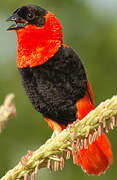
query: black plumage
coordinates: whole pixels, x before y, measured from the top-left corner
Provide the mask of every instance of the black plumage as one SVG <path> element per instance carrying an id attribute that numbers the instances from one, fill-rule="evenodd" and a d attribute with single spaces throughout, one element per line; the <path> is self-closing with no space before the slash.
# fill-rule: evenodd
<path id="1" fill-rule="evenodd" d="M 77 111 L 76 106 L 76 102 L 83 97 L 86 91 L 87 87 L 87 79 L 85 71 L 83 65 L 81 61 L 73 49 L 69 47 L 65 48 L 61 46 L 56 54 L 44 64 L 35 67 L 29 68 L 31 67 L 23 68 L 19 68 L 19 71 L 21 75 L 22 82 L 25 88 L 27 94 L 32 104 L 35 108 L 35 109 L 43 114 L 43 116 L 51 119 L 61 124 L 67 125 L 70 122 L 72 122 L 76 120 L 76 113 Z"/>

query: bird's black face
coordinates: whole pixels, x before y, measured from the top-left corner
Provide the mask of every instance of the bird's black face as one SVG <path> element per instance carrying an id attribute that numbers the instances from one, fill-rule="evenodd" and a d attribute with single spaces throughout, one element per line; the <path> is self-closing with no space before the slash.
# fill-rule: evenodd
<path id="1" fill-rule="evenodd" d="M 45 16 L 47 13 L 48 12 L 44 9 L 43 9 L 39 6 L 30 5 L 28 6 L 23 6 L 19 8 L 15 11 L 13 12 L 12 16 L 11 16 L 6 20 L 9 21 L 13 21 L 17 23 L 12 25 L 7 29 L 10 30 L 19 30 L 20 28 L 24 28 L 25 26 L 30 24 L 35 25 L 39 27 L 40 27 L 44 26 L 45 22 L 46 21 Z"/>

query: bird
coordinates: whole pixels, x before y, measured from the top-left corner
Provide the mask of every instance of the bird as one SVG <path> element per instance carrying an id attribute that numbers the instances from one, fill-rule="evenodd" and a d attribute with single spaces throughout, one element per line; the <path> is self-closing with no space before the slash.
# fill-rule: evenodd
<path id="1" fill-rule="evenodd" d="M 74 123 L 77 119 L 81 120 L 91 111 L 95 108 L 95 104 L 92 89 L 85 70 L 84 66 L 77 53 L 69 46 L 64 43 L 63 38 L 63 33 L 62 26 L 58 19 L 54 14 L 39 6 L 35 5 L 27 5 L 19 7 L 13 13 L 7 20 L 15 22 L 7 29 L 8 31 L 15 30 L 17 35 L 17 64 L 22 83 L 24 87 L 26 93 L 32 105 L 36 110 L 42 114 L 49 127 L 54 131 L 56 135 L 63 131 L 68 125 Z M 76 158 L 76 164 L 81 166 L 84 171 L 89 175 L 97 175 L 104 174 L 108 168 L 113 162 L 113 157 L 110 143 L 103 131 L 100 136 L 91 144 L 87 140 L 88 144 L 88 148 L 86 150 L 84 147 L 80 150 L 79 154 Z"/>

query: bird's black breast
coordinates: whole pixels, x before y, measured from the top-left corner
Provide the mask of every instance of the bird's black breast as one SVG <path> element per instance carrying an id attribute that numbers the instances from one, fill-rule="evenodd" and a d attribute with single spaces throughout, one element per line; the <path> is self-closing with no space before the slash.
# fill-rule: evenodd
<path id="1" fill-rule="evenodd" d="M 43 114 L 43 116 L 51 119 L 61 124 L 67 125 L 70 122 L 72 122 L 76 120 L 76 110 L 77 112 L 76 105 L 75 105 L 78 100 L 83 97 L 86 91 L 87 87 L 87 80 L 85 71 L 82 63 L 76 53 L 70 47 L 66 48 L 65 49 L 62 45 L 58 52 L 50 59 L 45 63 L 42 65 L 37 66 L 32 68 L 29 67 L 25 68 L 19 68 L 23 85 L 30 100 L 35 109 Z"/>

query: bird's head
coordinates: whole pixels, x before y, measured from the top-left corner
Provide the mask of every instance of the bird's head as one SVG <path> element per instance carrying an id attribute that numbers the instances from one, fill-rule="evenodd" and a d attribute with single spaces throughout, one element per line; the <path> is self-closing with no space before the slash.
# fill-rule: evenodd
<path id="1" fill-rule="evenodd" d="M 53 40 L 62 40 L 62 28 L 60 23 L 56 17 L 55 16 L 55 15 L 48 11 L 47 11 L 39 6 L 33 5 L 26 5 L 28 6 L 23 6 L 15 10 L 11 16 L 6 20 L 9 21 L 14 21 L 15 23 L 8 28 L 9 32 L 11 30 L 15 30 L 20 37 L 20 33 L 22 35 L 28 36 L 27 35 L 30 37 L 34 35 L 35 37 L 36 35 L 36 39 L 39 38 L 44 38 Z"/>
<path id="2" fill-rule="evenodd" d="M 47 11 L 39 6 L 31 5 L 26 5 L 28 6 L 23 6 L 14 11 L 12 15 L 6 20 L 16 22 L 8 28 L 9 31 L 14 30 L 15 30 L 17 34 L 18 44 L 18 50 L 17 59 L 18 67 L 21 67 L 34 66 L 42 64 L 52 57 L 58 50 L 63 42 L 62 38 L 63 36 L 62 29 L 61 25 L 59 21 L 55 16 L 55 15 L 48 11 Z"/>

